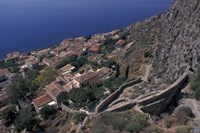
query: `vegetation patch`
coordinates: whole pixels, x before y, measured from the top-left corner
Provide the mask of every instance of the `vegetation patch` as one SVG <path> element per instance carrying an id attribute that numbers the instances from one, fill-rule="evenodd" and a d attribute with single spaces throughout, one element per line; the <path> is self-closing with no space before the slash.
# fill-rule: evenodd
<path id="1" fill-rule="evenodd" d="M 135 111 L 126 111 L 124 112 L 120 112 L 106 113 L 101 116 L 99 121 L 104 124 L 112 127 L 113 129 L 123 131 L 128 131 L 134 133 L 136 133 L 140 131 L 148 125 L 148 121 L 147 123 L 148 117 L 139 113 Z M 97 127 L 97 124 L 96 125 Z"/>
<path id="2" fill-rule="evenodd" d="M 57 111 L 55 107 L 53 106 L 46 105 L 48 106 L 44 106 L 40 111 L 41 115 L 44 119 L 50 119 L 48 118 L 52 119 L 55 118 Z"/>
<path id="3" fill-rule="evenodd" d="M 72 116 L 75 121 L 76 125 L 77 124 L 84 121 L 84 120 L 87 116 L 87 114 L 83 112 L 79 112 L 81 113 L 74 113 Z"/>
<path id="4" fill-rule="evenodd" d="M 23 130 L 26 129 L 28 131 L 32 131 L 34 126 L 38 124 L 39 122 L 37 118 L 36 120 L 36 113 L 31 111 L 28 109 L 24 110 L 22 110 L 20 111 L 18 116 L 16 118 L 14 122 L 15 127 L 18 132 Z"/>
<path id="5" fill-rule="evenodd" d="M 192 90 L 194 90 L 196 99 L 199 100 L 200 100 L 200 69 L 199 67 L 198 72 L 196 77 L 191 83 Z"/>
<path id="6" fill-rule="evenodd" d="M 188 122 L 189 118 L 190 118 L 194 117 L 194 113 L 193 115 L 191 108 L 187 107 L 183 107 L 179 109 L 175 114 L 175 115 L 178 121 L 179 120 L 181 123 L 186 124 L 184 123 Z"/>

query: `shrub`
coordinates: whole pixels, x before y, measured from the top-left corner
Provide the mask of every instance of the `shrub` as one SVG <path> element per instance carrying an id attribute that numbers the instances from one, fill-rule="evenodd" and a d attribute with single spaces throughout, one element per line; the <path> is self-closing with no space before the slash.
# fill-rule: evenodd
<path id="1" fill-rule="evenodd" d="M 147 50 L 144 54 L 144 57 L 147 58 L 152 57 L 152 52 L 148 51 Z"/>
<path id="2" fill-rule="evenodd" d="M 35 117 L 35 113 L 32 112 L 28 109 L 20 111 L 19 115 L 17 116 L 14 122 L 14 124 L 16 128 L 17 131 L 23 131 L 21 130 L 26 129 L 28 131 L 32 131 L 33 127 L 37 124 L 38 124 L 38 121 Z"/>
<path id="3" fill-rule="evenodd" d="M 106 45 L 113 45 L 118 41 L 111 38 L 107 38 L 103 43 L 104 47 Z"/>
<path id="4" fill-rule="evenodd" d="M 57 112 L 57 111 L 54 106 L 52 106 L 46 105 L 48 106 L 45 106 L 40 110 L 41 116 L 45 119 L 51 118 L 50 119 L 55 117 L 55 116 Z"/>
<path id="5" fill-rule="evenodd" d="M 167 128 L 171 128 L 171 127 L 173 123 L 172 119 L 170 118 L 166 118 L 164 122 L 165 127 Z"/>
<path id="6" fill-rule="evenodd" d="M 129 34 L 130 36 L 130 33 L 126 31 L 127 32 L 123 32 L 120 36 L 120 39 L 126 39 Z"/>
<path id="7" fill-rule="evenodd" d="M 9 126 L 9 124 L 13 123 L 14 119 L 15 121 L 16 115 L 16 111 L 14 106 L 11 106 L 7 108 L 2 112 L 2 118 L 8 122 L 6 122 Z"/>
<path id="8" fill-rule="evenodd" d="M 196 78 L 194 78 L 194 79 L 191 83 L 192 90 L 194 90 L 195 94 L 195 98 L 198 100 L 200 100 L 200 69 L 199 67 L 198 72 Z"/>
<path id="9" fill-rule="evenodd" d="M 81 113 L 77 113 L 73 114 L 73 119 L 75 119 L 75 121 L 77 124 L 84 121 L 84 120 L 87 116 L 87 114 L 83 112 L 79 112 Z"/>
<path id="10" fill-rule="evenodd" d="M 53 68 L 49 67 L 45 67 L 41 72 L 41 74 L 36 77 L 38 78 L 35 78 L 33 82 L 36 84 L 34 85 L 41 86 L 45 85 L 51 82 L 56 78 L 57 74 L 56 70 Z"/>
<path id="11" fill-rule="evenodd" d="M 140 131 L 145 127 L 147 126 L 147 116 L 145 116 L 135 111 L 133 112 L 128 111 L 124 112 L 110 113 L 103 114 L 102 118 L 101 116 L 101 120 L 104 124 L 108 125 L 117 130 L 124 131 L 128 131 L 134 133 L 136 133 Z"/>
<path id="12" fill-rule="evenodd" d="M 175 133 L 189 133 L 190 131 L 191 130 L 185 127 L 177 127 L 175 131 Z"/>
<path id="13" fill-rule="evenodd" d="M 194 116 L 191 109 L 188 107 L 183 107 L 179 109 L 176 113 L 177 114 L 175 114 L 177 119 L 182 123 L 186 123 L 187 122 L 189 118 Z"/>

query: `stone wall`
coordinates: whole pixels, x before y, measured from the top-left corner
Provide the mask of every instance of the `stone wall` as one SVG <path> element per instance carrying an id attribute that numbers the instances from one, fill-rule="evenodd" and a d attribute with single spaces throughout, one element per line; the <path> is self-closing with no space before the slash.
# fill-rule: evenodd
<path id="1" fill-rule="evenodd" d="M 129 101 L 127 102 L 123 102 L 115 105 L 105 110 L 105 111 L 109 112 L 120 111 L 125 111 L 125 110 L 133 108 L 136 104 L 136 102 L 134 101 Z"/>
<path id="2" fill-rule="evenodd" d="M 138 99 L 138 102 L 136 102 L 140 105 L 146 105 L 152 103 L 156 101 L 158 101 L 163 98 L 165 98 L 177 92 L 181 87 L 182 86 L 185 84 L 188 78 L 188 75 L 186 71 L 182 76 L 171 85 L 167 88 L 161 91 L 160 92 L 150 96 L 142 99 Z"/>
<path id="3" fill-rule="evenodd" d="M 129 87 L 142 82 L 141 78 L 134 80 L 119 87 L 119 89 L 115 91 L 115 92 L 110 95 L 105 99 L 101 102 L 100 103 L 95 109 L 95 113 L 98 113 L 106 109 L 109 105 L 110 104 L 119 97 L 122 92 L 123 92 L 125 88 Z"/>
<path id="4" fill-rule="evenodd" d="M 150 99 L 146 101 L 143 101 L 138 104 L 142 105 L 144 106 L 140 109 L 146 113 L 155 114 L 159 114 L 163 112 L 167 107 L 177 93 L 180 92 L 183 87 L 184 87 L 185 83 L 187 83 L 188 77 L 187 73 L 184 73 L 180 78 L 165 90 L 159 93 L 159 96 L 155 97 L 156 98 L 151 98 L 151 100 Z M 145 103 L 149 103 L 151 101 L 151 103 L 149 104 L 143 104 Z M 152 100 L 153 100 L 155 101 L 152 102 Z"/>
<path id="5" fill-rule="evenodd" d="M 175 95 L 175 94 L 181 90 L 185 83 L 187 83 L 188 77 L 188 75 L 186 71 L 180 78 L 171 85 L 165 89 L 157 93 L 152 95 L 145 98 L 137 99 L 137 98 L 133 100 L 128 102 L 124 102 L 114 105 L 106 110 L 106 111 L 110 112 L 117 111 L 123 111 L 132 108 L 137 105 L 140 105 L 137 107 L 140 107 L 143 112 L 153 114 L 158 114 L 165 110 L 167 106 L 171 101 Z"/>
<path id="6" fill-rule="evenodd" d="M 71 109 L 63 104 L 62 102 L 60 106 L 62 109 L 63 110 L 70 113 L 75 113 L 80 112 L 72 109 Z"/>

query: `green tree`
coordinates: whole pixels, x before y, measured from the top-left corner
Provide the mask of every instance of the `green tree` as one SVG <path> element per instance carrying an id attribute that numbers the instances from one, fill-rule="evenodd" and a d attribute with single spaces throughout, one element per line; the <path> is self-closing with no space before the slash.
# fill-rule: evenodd
<path id="1" fill-rule="evenodd" d="M 28 81 L 27 83 L 27 80 L 22 78 L 21 76 L 17 77 L 12 83 L 12 84 L 9 85 L 6 91 L 7 91 L 8 94 L 11 99 L 12 102 L 15 103 L 17 102 L 17 100 L 23 97 L 28 93 L 30 92 L 30 87 L 29 89 L 30 85 Z"/>
<path id="2" fill-rule="evenodd" d="M 194 89 L 196 99 L 199 100 L 200 100 L 200 67 L 198 70 L 197 76 L 192 80 L 191 85 L 193 91 Z"/>
<path id="3" fill-rule="evenodd" d="M 34 83 L 38 86 L 42 86 L 47 84 L 51 82 L 55 79 L 57 74 L 56 70 L 50 67 L 45 67 L 41 72 L 41 74 L 34 79 Z"/>
<path id="4" fill-rule="evenodd" d="M 120 69 L 119 71 L 120 67 L 119 62 L 116 67 L 116 72 L 115 76 L 116 78 L 119 77 Z"/>
<path id="5" fill-rule="evenodd" d="M 129 65 L 127 65 L 125 73 L 125 78 L 128 79 L 129 73 Z"/>
<path id="6" fill-rule="evenodd" d="M 73 54 L 67 57 L 63 60 L 60 62 L 59 63 L 56 67 L 56 69 L 59 69 L 63 67 L 68 64 L 70 64 L 74 62 L 76 62 L 76 61 L 78 57 L 79 56 Z"/>
<path id="7" fill-rule="evenodd" d="M 81 113 L 77 113 L 73 114 L 73 118 L 77 121 L 75 121 L 78 125 L 79 122 L 83 122 L 84 120 L 87 116 L 87 114 L 83 112 L 79 112 Z"/>
<path id="8" fill-rule="evenodd" d="M 13 123 L 14 119 L 15 121 L 16 115 L 16 111 L 14 106 L 11 106 L 7 108 L 2 112 L 2 118 L 8 122 L 9 123 Z"/>
<path id="9" fill-rule="evenodd" d="M 118 41 L 111 38 L 107 38 L 103 43 L 104 47 L 106 45 L 113 45 Z"/>
<path id="10" fill-rule="evenodd" d="M 75 106 L 79 108 L 79 107 L 88 106 L 90 105 L 97 100 L 97 95 L 95 93 L 97 92 L 98 88 L 93 87 L 89 86 L 87 86 L 81 89 L 75 90 L 70 92 L 69 97 L 69 99 L 73 101 L 75 105 Z"/>
<path id="11" fill-rule="evenodd" d="M 102 62 L 102 66 L 110 68 L 112 68 L 112 66 L 117 64 L 114 60 L 110 59 L 107 60 Z"/>
<path id="12" fill-rule="evenodd" d="M 27 109 L 25 110 L 21 110 L 19 114 L 16 118 L 14 122 L 14 124 L 16 128 L 17 131 L 21 131 L 25 129 L 28 131 L 32 131 L 33 127 L 38 124 L 38 119 L 35 118 L 35 113 L 30 111 L 31 110 Z"/>
<path id="13" fill-rule="evenodd" d="M 53 106 L 52 106 L 46 105 L 48 106 L 44 106 L 40 111 L 41 116 L 45 119 L 51 118 L 50 119 L 55 117 L 55 116 L 57 112 L 56 108 Z"/>
<path id="14" fill-rule="evenodd" d="M 77 59 L 76 61 L 71 63 L 72 65 L 78 68 L 82 67 L 82 66 L 88 62 L 87 58 L 83 56 L 82 56 L 78 58 Z"/>

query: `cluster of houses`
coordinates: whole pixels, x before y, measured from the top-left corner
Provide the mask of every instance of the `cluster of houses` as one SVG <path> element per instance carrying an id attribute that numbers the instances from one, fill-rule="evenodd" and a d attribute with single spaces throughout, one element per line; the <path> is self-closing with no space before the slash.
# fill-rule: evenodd
<path id="1" fill-rule="evenodd" d="M 60 76 L 57 77 L 55 81 L 46 86 L 45 86 L 44 90 L 47 92 L 45 94 L 33 100 L 33 104 L 37 112 L 38 111 L 44 106 L 47 105 L 54 105 L 59 106 L 61 103 L 62 98 L 63 98 L 67 95 L 72 91 L 79 89 L 82 89 L 84 86 L 89 85 L 95 85 L 100 83 L 108 76 L 112 73 L 112 70 L 108 68 L 104 67 L 95 71 L 93 71 L 91 70 L 82 74 L 78 73 L 77 74 L 73 74 L 69 73 L 73 68 L 73 66 L 67 65 L 60 69 L 59 68 L 59 72 Z"/>
<path id="2" fill-rule="evenodd" d="M 117 34 L 120 30 L 116 30 L 109 33 L 100 34 L 94 35 L 89 39 L 82 37 L 71 39 L 66 39 L 62 41 L 60 45 L 52 47 L 37 51 L 30 52 L 29 54 L 22 54 L 18 52 L 14 52 L 7 55 L 5 62 L 9 62 L 7 61 L 12 60 L 18 59 L 16 60 L 20 67 L 20 71 L 23 76 L 25 76 L 25 71 L 28 69 L 33 69 L 39 66 L 43 66 L 45 65 L 54 68 L 62 61 L 68 57 L 72 55 L 77 55 L 78 58 L 85 52 L 88 57 L 92 57 L 101 54 L 101 45 L 107 37 L 120 38 Z M 51 83 L 44 88 L 45 94 L 33 100 L 32 102 L 36 110 L 39 111 L 43 106 L 48 105 L 58 105 L 59 107 L 62 97 L 74 90 L 80 89 L 87 85 L 95 85 L 100 83 L 108 76 L 113 72 L 108 68 L 104 67 L 95 71 L 91 67 L 87 66 L 88 67 L 82 68 L 84 73 L 78 73 L 72 74 L 72 71 L 76 68 L 70 64 L 68 64 L 58 70 L 59 75 L 54 82 Z M 8 98 L 4 90 L 11 82 L 15 75 L 6 69 L 0 69 L 0 98 Z M 122 48 L 128 43 L 123 39 L 119 39 L 115 44 L 117 48 Z"/>
<path id="3" fill-rule="evenodd" d="M 2 112 L 4 108 L 5 109 L 8 105 L 9 107 L 9 97 L 5 91 L 6 88 L 11 82 L 14 77 L 15 74 L 10 73 L 8 70 L 9 69 L 0 69 L 0 112 Z"/>

